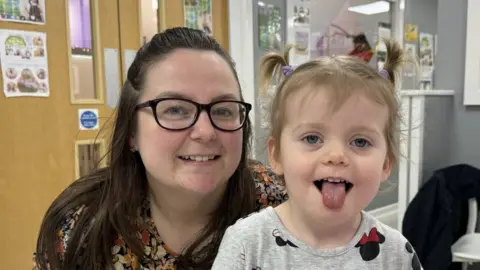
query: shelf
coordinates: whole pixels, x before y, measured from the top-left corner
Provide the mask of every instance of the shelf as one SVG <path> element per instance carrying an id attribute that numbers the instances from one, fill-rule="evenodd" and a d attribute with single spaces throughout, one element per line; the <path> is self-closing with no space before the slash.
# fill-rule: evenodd
<path id="1" fill-rule="evenodd" d="M 406 89 L 404 90 L 400 90 L 399 93 L 402 96 L 454 96 L 455 92 L 455 90 L 428 90 L 410 89 Z"/>

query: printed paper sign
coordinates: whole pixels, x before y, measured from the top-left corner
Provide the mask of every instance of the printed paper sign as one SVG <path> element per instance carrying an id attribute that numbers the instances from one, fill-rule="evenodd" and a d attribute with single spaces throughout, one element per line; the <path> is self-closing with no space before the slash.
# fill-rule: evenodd
<path id="1" fill-rule="evenodd" d="M 46 37 L 46 33 L 26 31 L 6 30 L 0 30 L 0 55 L 3 78 L 3 86 L 5 97 L 31 96 L 48 97 L 50 92 L 49 83 Z"/>

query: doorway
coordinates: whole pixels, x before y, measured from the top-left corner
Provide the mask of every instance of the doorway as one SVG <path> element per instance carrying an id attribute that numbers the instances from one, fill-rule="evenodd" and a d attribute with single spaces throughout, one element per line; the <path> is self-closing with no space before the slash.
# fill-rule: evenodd
<path id="1" fill-rule="evenodd" d="M 138 4 L 136 0 L 68 0 L 66 1 L 46 1 L 44 11 L 46 20 L 44 24 L 32 24 L 0 21 L 0 29 L 9 31 L 8 35 L 14 35 L 20 31 L 34 32 L 46 37 L 45 49 L 48 67 L 41 77 L 48 77 L 49 91 L 48 96 L 35 96 L 7 97 L 2 93 L 0 97 L 0 129 L 2 133 L 0 140 L 0 148 L 2 152 L 0 159 L 0 212 L 2 216 L 0 224 L 0 254 L 2 254 L 2 267 L 6 269 L 28 269 L 32 267 L 31 260 L 35 248 L 38 231 L 43 217 L 48 207 L 64 188 L 93 168 L 107 165 L 100 159 L 106 154 L 104 145 L 108 142 L 111 116 L 114 112 L 122 83 L 125 78 L 127 64 L 124 52 L 138 50 L 140 43 Z M 3 86 L 3 77 L 0 82 Z"/>

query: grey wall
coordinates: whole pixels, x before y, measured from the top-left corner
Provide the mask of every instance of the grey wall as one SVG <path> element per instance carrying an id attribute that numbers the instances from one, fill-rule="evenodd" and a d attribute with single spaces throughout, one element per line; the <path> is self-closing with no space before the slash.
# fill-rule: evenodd
<path id="1" fill-rule="evenodd" d="M 452 145 L 451 143 L 452 133 L 452 128 L 454 105 L 454 97 L 450 96 L 443 97 L 427 97 L 425 105 L 425 121 L 423 124 L 424 132 L 422 174 L 423 182 L 426 182 L 432 175 L 435 170 L 445 167 L 451 164 L 451 159 L 450 161 Z"/>
<path id="2" fill-rule="evenodd" d="M 424 181 L 428 180 L 433 170 L 453 164 L 467 163 L 480 168 L 480 144 L 478 140 L 480 133 L 480 106 L 472 107 L 463 106 L 465 59 L 466 33 L 467 0 L 438 0 L 437 15 L 438 50 L 436 55 L 434 83 L 435 89 L 455 89 L 455 96 L 451 98 L 428 98 L 426 106 L 426 115 L 424 149 Z M 471 270 L 480 270 L 480 264 L 476 263 L 468 268 Z"/>
<path id="3" fill-rule="evenodd" d="M 437 0 L 407 0 L 405 4 L 404 17 L 404 24 L 414 24 L 418 25 L 419 32 L 424 32 L 433 34 L 437 33 Z"/>
<path id="4" fill-rule="evenodd" d="M 448 161 L 453 164 L 460 163 L 467 163 L 480 168 L 480 144 L 478 139 L 480 135 L 480 106 L 472 107 L 465 107 L 463 103 L 466 33 L 467 0 L 438 0 L 438 22 L 437 26 L 438 32 L 438 52 L 436 60 L 437 67 L 436 70 L 435 83 L 439 89 L 455 89 L 455 95 L 453 104 L 452 121 L 450 125 L 451 133 L 449 156 Z"/>
<path id="5" fill-rule="evenodd" d="M 437 21 L 436 26 L 438 37 L 438 45 L 435 62 L 434 89 L 455 89 L 455 96 L 448 98 L 443 97 L 429 98 L 426 104 L 425 132 L 424 149 L 423 180 L 427 181 L 435 170 L 452 164 L 467 163 L 480 168 L 480 145 L 477 138 L 480 134 L 480 106 L 468 107 L 463 105 L 464 78 L 467 5 L 467 0 L 452 1 L 448 0 L 438 0 L 437 11 Z M 413 2 L 419 0 L 409 0 Z M 432 27 L 428 25 L 424 27 Z"/>
<path id="6" fill-rule="evenodd" d="M 437 22 L 438 18 L 437 13 L 437 0 L 405 0 L 404 21 L 405 24 L 413 24 L 418 25 L 419 33 L 421 32 L 428 33 L 433 35 L 437 34 Z M 402 84 L 403 89 L 418 89 L 418 83 L 417 78 L 413 77 L 404 77 Z M 414 42 L 409 42 L 405 41 L 405 43 L 409 43 L 417 45 L 417 53 L 418 55 L 419 45 L 418 41 Z"/>
<path id="7" fill-rule="evenodd" d="M 427 181 L 435 170 L 450 165 L 450 153 L 452 133 L 452 127 L 449 123 L 453 121 L 453 109 L 454 111 L 453 97 L 428 97 L 425 104 L 425 122 L 421 124 L 424 130 L 423 155 L 424 155 L 422 167 L 423 169 L 423 181 Z M 407 0 L 404 13 L 404 24 L 417 24 L 419 33 L 424 32 L 434 35 L 438 35 L 439 28 L 443 32 L 442 26 L 437 23 L 444 19 L 442 13 L 439 14 L 440 8 L 440 3 L 436 0 Z M 437 84 L 437 77 L 438 78 L 446 75 L 438 73 L 442 68 L 442 64 L 436 56 L 433 89 L 451 89 Z M 412 77 L 408 78 L 404 76 L 403 89 L 418 89 L 418 78 Z M 417 45 L 417 54 L 419 46 L 418 42 L 406 42 L 407 43 L 413 43 Z M 438 41 L 442 42 L 440 36 Z M 452 79 L 447 75 L 448 80 Z"/>

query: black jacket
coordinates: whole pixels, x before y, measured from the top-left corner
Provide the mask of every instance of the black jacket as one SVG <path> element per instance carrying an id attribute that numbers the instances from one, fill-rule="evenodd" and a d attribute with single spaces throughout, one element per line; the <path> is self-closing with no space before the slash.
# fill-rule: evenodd
<path id="1" fill-rule="evenodd" d="M 402 232 L 415 249 L 422 265 L 425 270 L 460 269 L 460 264 L 456 263 L 451 264 L 452 258 L 451 247 L 458 238 L 465 234 L 468 215 L 468 198 L 476 197 L 480 202 L 480 170 L 474 167 L 463 164 L 452 166 L 435 171 L 433 175 L 421 188 L 408 207 L 404 217 Z"/>

